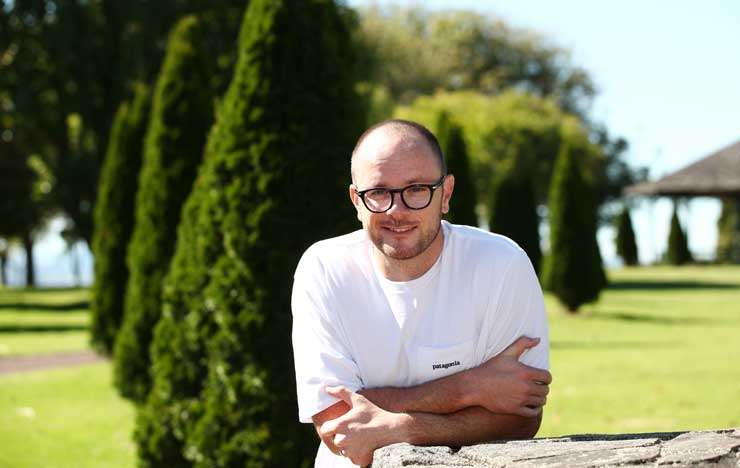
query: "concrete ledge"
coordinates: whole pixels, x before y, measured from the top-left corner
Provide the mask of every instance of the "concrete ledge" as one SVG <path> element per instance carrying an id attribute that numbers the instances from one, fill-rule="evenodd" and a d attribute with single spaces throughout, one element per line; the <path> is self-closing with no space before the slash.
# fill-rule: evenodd
<path id="1" fill-rule="evenodd" d="M 508 441 L 467 446 L 458 449 L 447 447 L 419 447 L 406 444 L 396 444 L 376 450 L 372 468 L 451 467 L 592 467 L 617 466 L 703 466 L 740 468 L 740 428 L 724 430 L 689 432 L 606 435 L 576 435 L 557 438 L 545 438 L 522 441 Z"/>

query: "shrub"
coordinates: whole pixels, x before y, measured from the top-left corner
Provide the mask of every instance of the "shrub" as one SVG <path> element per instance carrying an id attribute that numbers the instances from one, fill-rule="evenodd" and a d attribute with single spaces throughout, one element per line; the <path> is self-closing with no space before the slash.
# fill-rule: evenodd
<path id="1" fill-rule="evenodd" d="M 455 183 L 454 194 L 450 202 L 450 210 L 447 215 L 447 219 L 453 223 L 474 226 L 478 227 L 478 220 L 476 212 L 477 198 L 474 184 L 470 172 L 470 164 L 466 145 L 464 140 L 462 127 L 450 120 L 447 112 L 441 112 L 439 118 L 436 131 L 446 162 L 448 173 L 454 175 Z"/>
<path id="2" fill-rule="evenodd" d="M 638 250 L 629 210 L 626 206 L 623 210 L 617 219 L 617 234 L 616 243 L 617 253 L 623 260 L 625 264 L 633 266 L 638 264 Z"/>
<path id="3" fill-rule="evenodd" d="M 489 226 L 491 231 L 507 236 L 517 242 L 528 255 L 535 270 L 539 274 L 542 254 L 540 246 L 539 225 L 539 219 L 531 175 L 526 169 L 526 165 L 523 161 L 526 156 L 518 155 L 511 159 L 498 171 L 494 181 L 493 198 L 490 204 L 491 215 L 489 221 Z"/>
<path id="4" fill-rule="evenodd" d="M 346 196 L 350 152 L 364 118 L 359 111 L 348 71 L 352 68 L 349 35 L 333 1 L 253 0 L 246 11 L 239 42 L 239 54 L 234 76 L 209 139 L 203 165 L 184 210 L 172 266 L 165 283 L 163 316 L 157 326 L 152 346 L 154 386 L 137 422 L 136 438 L 141 466 L 307 466 L 315 454 L 316 436 L 297 421 L 290 336 L 290 296 L 292 274 L 303 251 L 315 240 L 347 231 L 353 223 L 353 209 Z"/>
<path id="5" fill-rule="evenodd" d="M 197 168 L 202 158 L 204 144 L 213 113 L 213 95 L 210 87 L 212 68 L 210 58 L 200 47 L 205 41 L 203 24 L 194 16 L 187 16 L 178 22 L 170 36 L 166 54 L 153 97 L 151 121 L 146 136 L 144 156 L 136 199 L 136 222 L 128 253 L 129 278 L 124 305 L 124 319 L 115 346 L 114 376 L 116 385 L 123 396 L 142 403 L 150 388 L 150 358 L 149 351 L 153 329 L 161 315 L 162 282 L 172 256 L 182 205 L 191 189 Z"/>
<path id="6" fill-rule="evenodd" d="M 597 299 L 600 291 L 607 283 L 596 238 L 596 197 L 592 188 L 584 177 L 577 156 L 581 156 L 580 152 L 575 152 L 565 145 L 559 153 L 554 172 L 549 199 L 550 247 L 544 266 L 543 276 L 545 287 L 553 292 L 569 311 L 574 312 L 583 304 Z"/>
<path id="7" fill-rule="evenodd" d="M 678 208 L 674 201 L 674 208 L 671 221 L 667 245 L 666 260 L 670 265 L 682 265 L 694 261 L 688 247 L 688 241 L 687 236 L 680 223 L 677 212 Z"/>
<path id="8" fill-rule="evenodd" d="M 97 200 L 95 205 L 92 249 L 94 256 L 94 280 L 91 292 L 91 340 L 95 348 L 110 356 L 122 321 L 125 289 L 129 274 L 126 262 L 126 254 L 134 225 L 134 204 L 142 158 L 142 147 L 150 110 L 150 92 L 144 85 L 138 87 L 132 102 L 122 102 L 115 115 L 101 172 Z"/>

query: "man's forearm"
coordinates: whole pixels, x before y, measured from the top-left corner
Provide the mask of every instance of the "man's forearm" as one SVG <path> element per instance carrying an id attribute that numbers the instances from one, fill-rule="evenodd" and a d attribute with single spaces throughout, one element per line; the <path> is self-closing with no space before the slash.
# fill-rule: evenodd
<path id="1" fill-rule="evenodd" d="M 388 387 L 363 389 L 358 392 L 380 407 L 388 411 L 399 413 L 420 412 L 440 414 L 453 413 L 474 405 L 471 388 L 474 383 L 470 381 L 470 371 L 466 370 L 449 376 L 410 387 Z"/>
<path id="2" fill-rule="evenodd" d="M 530 418 L 508 414 L 495 414 L 479 406 L 475 406 L 449 414 L 411 413 L 401 415 L 403 421 L 401 430 L 403 441 L 415 445 L 441 445 L 460 446 L 496 440 L 515 439 L 527 439 L 535 436 L 542 420 L 542 412 L 538 417 Z"/>
<path id="3" fill-rule="evenodd" d="M 539 340 L 521 337 L 498 355 L 488 360 L 479 366 L 448 376 L 411 387 L 399 388 L 388 387 L 365 389 L 359 392 L 378 406 L 392 412 L 422 412 L 438 414 L 449 414 L 472 406 L 480 406 L 495 414 L 514 414 L 528 418 L 536 417 L 540 408 L 545 405 L 552 376 L 547 370 L 539 369 L 522 364 L 519 359 L 523 352 L 537 344 Z"/>
<path id="4" fill-rule="evenodd" d="M 416 445 L 437 445 L 460 446 L 489 441 L 509 439 L 522 439 L 534 437 L 538 430 L 541 422 L 542 414 L 534 418 L 526 418 L 521 416 L 494 414 L 481 407 L 470 407 L 451 414 L 437 414 L 413 412 L 399 415 L 402 420 L 398 436 L 400 442 L 406 442 Z"/>

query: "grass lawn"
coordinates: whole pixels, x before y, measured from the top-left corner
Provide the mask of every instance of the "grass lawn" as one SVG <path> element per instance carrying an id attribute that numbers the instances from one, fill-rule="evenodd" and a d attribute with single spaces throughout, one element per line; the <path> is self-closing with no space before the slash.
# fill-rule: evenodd
<path id="1" fill-rule="evenodd" d="M 88 333 L 89 315 L 87 311 L 88 305 L 88 292 L 84 289 L 64 289 L 27 290 L 23 289 L 0 289 L 0 357 L 33 354 L 83 350 L 88 348 Z"/>
<path id="2" fill-rule="evenodd" d="M 17 374 L 0 375 L 0 467 L 67 467 L 71 468 L 126 467 L 135 467 L 134 446 L 130 441 L 134 415 L 133 407 L 117 396 L 112 388 L 110 364 L 102 363 L 59 370 L 39 371 Z"/>
<path id="3" fill-rule="evenodd" d="M 714 267 L 655 267 L 610 271 L 611 285 L 597 304 L 585 306 L 578 315 L 566 314 L 552 297 L 546 297 L 550 326 L 553 383 L 540 436 L 580 433 L 621 433 L 740 427 L 740 266 Z M 134 466 L 134 448 L 129 440 L 133 424 L 133 407 L 118 397 L 111 384 L 109 363 L 67 369 L 0 375 L 0 467 L 123 467 Z M 73 290 L 32 291 L 0 290 L 0 359 L 12 355 L 87 349 L 87 291 Z"/>
<path id="4" fill-rule="evenodd" d="M 603 292 L 599 302 L 584 308 L 579 315 L 567 315 L 551 296 L 546 299 L 550 323 L 551 347 L 551 365 L 554 378 L 540 435 L 560 435 L 573 433 L 669 431 L 735 427 L 740 426 L 740 266 L 726 267 L 656 267 L 610 271 L 610 288 Z"/>

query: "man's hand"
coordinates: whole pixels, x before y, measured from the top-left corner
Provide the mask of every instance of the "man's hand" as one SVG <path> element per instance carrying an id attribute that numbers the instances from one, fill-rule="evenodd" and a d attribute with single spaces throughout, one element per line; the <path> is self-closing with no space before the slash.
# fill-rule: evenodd
<path id="1" fill-rule="evenodd" d="M 494 413 L 518 415 L 529 418 L 537 417 L 541 412 L 546 400 L 552 378 L 548 371 L 528 366 L 519 362 L 519 358 L 526 350 L 535 346 L 540 342 L 539 338 L 520 337 L 501 353 L 475 368 L 470 370 L 471 374 L 469 381 L 475 383 L 471 388 L 471 404 L 479 405 Z"/>
<path id="2" fill-rule="evenodd" d="M 401 426 L 401 420 L 405 415 L 385 411 L 360 394 L 352 392 L 344 387 L 326 387 L 326 392 L 330 395 L 340 399 L 351 408 L 345 414 L 322 424 L 319 429 L 320 436 L 324 441 L 331 440 L 334 447 L 339 450 L 340 454 L 347 457 L 356 465 L 365 466 L 371 463 L 375 449 L 400 441 L 403 437 L 397 429 Z"/>

